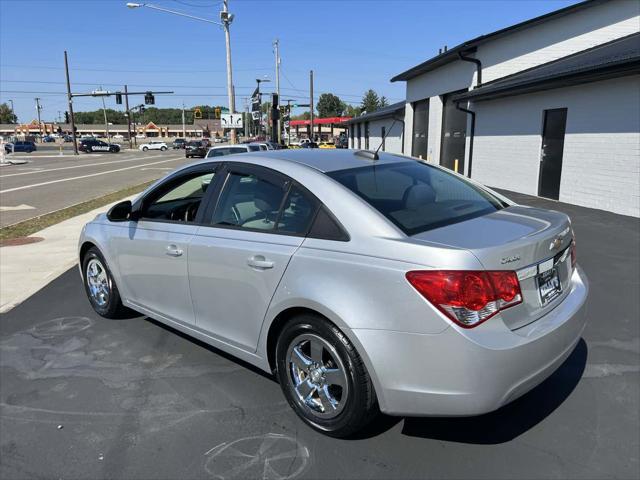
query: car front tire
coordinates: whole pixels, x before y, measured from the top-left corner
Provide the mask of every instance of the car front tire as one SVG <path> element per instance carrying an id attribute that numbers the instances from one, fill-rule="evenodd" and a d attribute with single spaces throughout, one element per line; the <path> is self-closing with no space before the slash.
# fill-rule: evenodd
<path id="1" fill-rule="evenodd" d="M 142 150 L 143 151 L 145 152 L 148 151 L 148 147 L 143 147 Z"/>
<path id="2" fill-rule="evenodd" d="M 167 150 L 167 147 L 163 147 L 165 146 L 161 147 L 160 150 L 164 152 L 165 151 Z"/>
<path id="3" fill-rule="evenodd" d="M 362 429 L 375 418 L 379 411 L 374 387 L 361 357 L 346 336 L 336 327 L 320 316 L 309 314 L 305 314 L 296 317 L 286 325 L 281 333 L 276 346 L 277 376 L 286 399 L 298 416 L 311 427 L 321 432 L 334 437 L 347 437 Z"/>
<path id="4" fill-rule="evenodd" d="M 120 295 L 116 284 L 104 258 L 100 251 L 95 247 L 91 247 L 83 257 L 82 262 L 83 281 L 86 293 L 93 308 L 98 314 L 106 318 L 121 318 L 128 310 L 122 303 Z"/>

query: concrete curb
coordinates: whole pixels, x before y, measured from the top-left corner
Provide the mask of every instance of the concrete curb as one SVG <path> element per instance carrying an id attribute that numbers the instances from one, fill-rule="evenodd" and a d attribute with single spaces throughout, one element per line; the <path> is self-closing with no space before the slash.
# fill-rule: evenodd
<path id="1" fill-rule="evenodd" d="M 0 313 L 7 312 L 31 296 L 77 263 L 77 246 L 79 235 L 84 224 L 91 220 L 98 214 L 106 211 L 116 202 L 112 203 L 53 225 L 31 235 L 35 237 L 43 237 L 43 241 L 24 245 L 0 247 Z"/>

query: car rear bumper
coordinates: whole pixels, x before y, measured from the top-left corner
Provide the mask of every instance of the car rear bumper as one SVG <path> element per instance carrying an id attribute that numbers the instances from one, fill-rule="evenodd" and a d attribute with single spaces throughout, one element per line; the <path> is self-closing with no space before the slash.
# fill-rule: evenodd
<path id="1" fill-rule="evenodd" d="M 570 293 L 555 309 L 533 323 L 513 331 L 508 329 L 497 317 L 474 329 L 467 330 L 452 326 L 439 334 L 429 335 L 380 330 L 360 329 L 353 330 L 374 380 L 381 409 L 388 414 L 414 416 L 470 416 L 491 412 L 521 396 L 542 382 L 556 370 L 571 353 L 577 344 L 585 327 L 587 315 L 584 305 L 588 292 L 588 283 L 583 271 L 578 268 L 572 275 Z"/>

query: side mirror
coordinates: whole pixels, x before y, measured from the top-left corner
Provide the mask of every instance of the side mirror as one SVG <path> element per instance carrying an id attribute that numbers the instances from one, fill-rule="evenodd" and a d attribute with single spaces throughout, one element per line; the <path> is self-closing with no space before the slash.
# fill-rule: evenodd
<path id="1" fill-rule="evenodd" d="M 108 219 L 113 222 L 121 222 L 126 221 L 133 220 L 132 209 L 132 204 L 130 200 L 126 200 L 116 204 L 108 211 L 107 216 Z"/>

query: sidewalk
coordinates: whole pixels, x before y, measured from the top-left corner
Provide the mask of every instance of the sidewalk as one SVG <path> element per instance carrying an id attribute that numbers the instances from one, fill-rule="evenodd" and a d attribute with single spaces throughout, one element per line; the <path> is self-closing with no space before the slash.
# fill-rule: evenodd
<path id="1" fill-rule="evenodd" d="M 7 312 L 31 296 L 74 265 L 77 261 L 77 246 L 79 235 L 84 224 L 91 220 L 99 213 L 107 211 L 113 204 L 109 204 L 44 229 L 31 235 L 30 237 L 42 237 L 44 241 L 17 246 L 10 246 L 0 247 L 0 313 Z"/>

